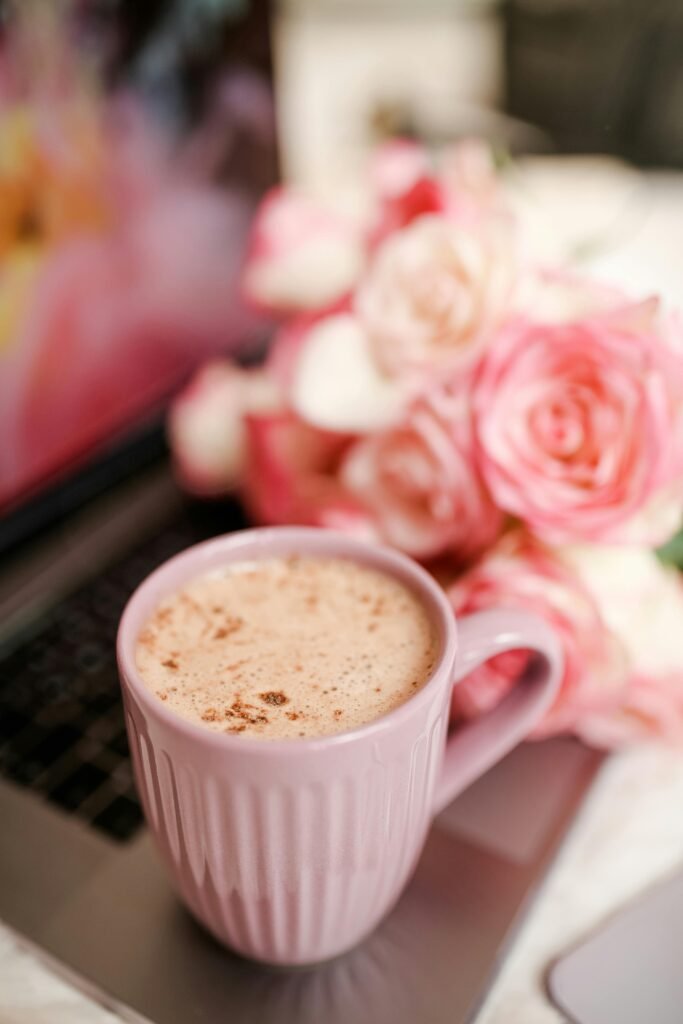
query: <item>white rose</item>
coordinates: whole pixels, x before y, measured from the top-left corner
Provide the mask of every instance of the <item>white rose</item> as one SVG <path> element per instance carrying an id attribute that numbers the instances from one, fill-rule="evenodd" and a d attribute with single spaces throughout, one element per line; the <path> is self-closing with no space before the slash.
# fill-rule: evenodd
<path id="1" fill-rule="evenodd" d="M 322 429 L 346 433 L 363 433 L 388 426 L 398 420 L 406 399 L 406 392 L 400 383 L 385 375 L 374 361 L 365 329 L 356 317 L 347 313 L 339 313 L 316 321 L 306 328 L 303 337 L 297 337 L 291 388 L 291 402 L 298 415 L 308 423 Z"/>

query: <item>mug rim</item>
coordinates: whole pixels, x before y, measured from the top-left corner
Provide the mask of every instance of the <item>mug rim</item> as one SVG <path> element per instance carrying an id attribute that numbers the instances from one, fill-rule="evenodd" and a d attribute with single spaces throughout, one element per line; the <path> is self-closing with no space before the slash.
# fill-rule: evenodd
<path id="1" fill-rule="evenodd" d="M 430 574 L 412 558 L 390 547 L 321 527 L 301 526 L 266 526 L 229 532 L 188 547 L 165 561 L 145 577 L 128 598 L 118 626 L 116 642 L 117 661 L 122 689 L 127 687 L 146 713 L 158 718 L 175 733 L 227 752 L 287 756 L 339 748 L 374 736 L 399 726 L 432 699 L 434 691 L 439 687 L 452 686 L 457 649 L 457 619 L 443 590 Z M 145 684 L 136 666 L 135 647 L 146 617 L 141 622 L 143 608 L 152 593 L 156 593 L 155 606 L 163 599 L 163 584 L 170 577 L 181 575 L 185 578 L 169 586 L 166 593 L 172 593 L 188 581 L 210 570 L 212 555 L 217 556 L 213 569 L 238 559 L 241 550 L 245 559 L 255 560 L 286 555 L 290 546 L 303 557 L 328 557 L 354 561 L 384 571 L 412 589 L 424 605 L 438 632 L 439 649 L 435 666 L 419 690 L 393 710 L 360 725 L 337 733 L 282 739 L 266 739 L 209 730 L 167 708 Z M 264 549 L 262 555 L 253 550 L 260 546 Z"/>

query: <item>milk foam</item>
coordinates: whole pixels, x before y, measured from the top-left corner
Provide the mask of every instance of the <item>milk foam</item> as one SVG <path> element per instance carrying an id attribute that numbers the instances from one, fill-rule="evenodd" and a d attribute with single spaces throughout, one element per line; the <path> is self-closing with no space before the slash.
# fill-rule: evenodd
<path id="1" fill-rule="evenodd" d="M 329 735 L 357 727 L 384 715 L 408 700 L 427 681 L 437 657 L 436 634 L 424 606 L 409 589 L 387 574 L 341 559 L 287 558 L 232 565 L 201 576 L 161 603 L 139 637 L 136 652 L 137 667 L 147 686 L 175 713 L 213 731 L 273 739 Z"/>

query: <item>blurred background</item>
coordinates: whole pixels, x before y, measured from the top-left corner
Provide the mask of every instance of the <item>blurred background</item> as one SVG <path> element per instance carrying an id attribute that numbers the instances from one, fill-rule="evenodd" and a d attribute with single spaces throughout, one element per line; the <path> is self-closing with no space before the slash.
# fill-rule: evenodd
<path id="1" fill-rule="evenodd" d="M 259 352 L 268 338 L 268 325 L 241 303 L 238 281 L 251 216 L 260 195 L 281 177 L 343 201 L 377 141 L 395 135 L 415 137 L 434 147 L 474 134 L 487 139 L 509 171 L 516 203 L 543 256 L 592 255 L 603 269 L 630 284 L 678 295 L 681 281 L 675 250 L 683 220 L 678 169 L 683 162 L 683 7 L 675 0 L 267 0 L 61 0 L 1 4 L 0 97 L 0 510 L 5 515 L 1 544 L 5 549 L 48 516 L 44 500 L 27 508 L 27 501 L 53 487 L 51 513 L 68 511 L 70 499 L 63 483 L 105 453 L 114 461 L 125 437 L 124 471 L 158 454 L 164 443 L 160 427 L 166 402 L 201 360 L 219 351 Z M 78 501 L 91 488 L 80 479 Z"/>
<path id="2" fill-rule="evenodd" d="M 340 164 L 356 160 L 372 141 L 388 133 L 413 134 L 435 145 L 466 133 L 482 135 L 516 152 L 607 153 L 644 165 L 680 166 L 683 155 L 683 71 L 680 58 L 683 41 L 683 10 L 676 0 L 455 0 L 369 0 L 287 0 L 276 9 L 274 38 L 283 162 L 286 173 L 308 180 L 335 173 Z"/>

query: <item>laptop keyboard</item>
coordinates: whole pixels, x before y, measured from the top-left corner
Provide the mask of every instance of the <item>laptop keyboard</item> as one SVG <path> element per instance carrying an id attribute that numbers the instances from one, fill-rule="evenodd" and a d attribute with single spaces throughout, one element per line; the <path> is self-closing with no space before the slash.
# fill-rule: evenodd
<path id="1" fill-rule="evenodd" d="M 131 837 L 142 824 L 142 813 L 135 789 L 125 729 L 115 656 L 115 637 L 120 615 L 131 592 L 148 573 L 167 558 L 201 539 L 243 525 L 237 509 L 190 506 L 161 532 L 59 604 L 33 624 L 30 634 L 8 649 L 0 649 L 0 775 L 26 787 L 114 839 L 123 841 Z"/>

